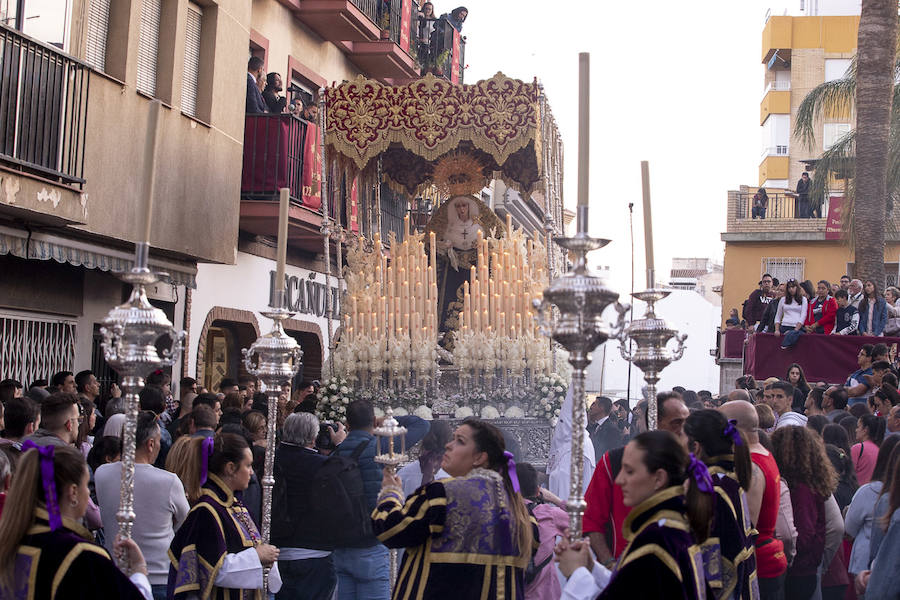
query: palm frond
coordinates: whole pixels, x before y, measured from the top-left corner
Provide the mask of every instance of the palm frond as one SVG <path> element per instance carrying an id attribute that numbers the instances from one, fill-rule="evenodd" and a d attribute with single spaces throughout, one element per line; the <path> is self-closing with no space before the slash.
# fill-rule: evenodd
<path id="1" fill-rule="evenodd" d="M 848 69 L 848 74 L 839 79 L 822 83 L 809 92 L 798 107 L 794 129 L 794 135 L 804 143 L 809 150 L 815 146 L 816 126 L 824 113 L 850 112 L 854 104 L 856 88 L 856 81 L 855 74 Z"/>
<path id="2" fill-rule="evenodd" d="M 821 205 L 827 191 L 827 185 L 830 174 L 835 174 L 843 178 L 853 178 L 855 163 L 855 150 L 856 130 L 851 130 L 839 139 L 817 159 L 815 167 L 816 175 L 812 180 L 809 192 L 810 197 L 816 205 Z"/>

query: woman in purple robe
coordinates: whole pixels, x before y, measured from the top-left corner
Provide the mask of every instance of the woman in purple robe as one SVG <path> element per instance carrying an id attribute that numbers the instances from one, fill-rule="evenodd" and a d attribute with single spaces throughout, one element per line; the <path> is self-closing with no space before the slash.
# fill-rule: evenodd
<path id="1" fill-rule="evenodd" d="M 505 451 L 504 439 L 497 428 L 481 420 L 468 418 L 457 428 L 447 446 L 441 466 L 451 477 L 426 484 L 404 500 L 401 480 L 385 468 L 382 488 L 372 517 L 375 534 L 388 548 L 406 548 L 393 594 L 393 599 L 418 598 L 460 600 L 488 598 L 522 599 L 524 595 L 524 571 L 536 547 L 537 525 L 528 512 L 519 490 L 511 453 Z"/>
<path id="2" fill-rule="evenodd" d="M 126 600 L 153 599 L 143 556 L 133 540 L 117 540 L 116 550 L 124 552 L 132 571 L 130 578 L 118 569 L 104 548 L 94 543 L 92 534 L 79 523 L 86 513 L 90 497 L 87 465 L 81 452 L 70 446 L 47 446 L 39 448 L 26 442 L 15 473 L 0 522 L 0 597 L 12 600 L 77 599 L 114 598 Z"/>

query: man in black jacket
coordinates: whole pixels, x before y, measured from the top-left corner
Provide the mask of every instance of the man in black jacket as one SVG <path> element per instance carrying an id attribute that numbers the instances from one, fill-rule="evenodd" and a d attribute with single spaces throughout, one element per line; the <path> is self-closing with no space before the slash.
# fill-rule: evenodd
<path id="1" fill-rule="evenodd" d="M 604 396 L 599 396 L 591 406 L 589 410 L 590 417 L 596 417 L 596 426 L 590 434 L 591 439 L 595 450 L 595 456 L 602 456 L 608 451 L 623 445 L 622 433 L 614 419 L 609 416 L 612 410 L 612 400 Z"/>
<path id="2" fill-rule="evenodd" d="M 248 65 L 246 103 L 246 113 L 250 114 L 267 113 L 267 107 L 265 102 L 259 89 L 259 81 L 264 69 L 264 63 L 262 59 L 256 56 L 249 58 Z"/>
<path id="3" fill-rule="evenodd" d="M 331 532 L 324 530 L 308 509 L 308 491 L 314 475 L 327 458 L 316 450 L 315 441 L 319 431 L 319 421 L 315 415 L 308 413 L 295 413 L 288 416 L 283 425 L 282 440 L 275 457 L 275 488 L 273 492 L 272 523 L 272 542 L 281 549 L 278 566 L 283 582 L 280 594 L 293 598 L 331 598 L 338 578 L 333 563 L 330 540 Z"/>
<path id="4" fill-rule="evenodd" d="M 809 189 L 811 183 L 808 172 L 803 172 L 800 179 L 797 184 L 796 190 L 797 196 L 797 218 L 808 218 L 812 217 L 809 196 Z"/>
<path id="5" fill-rule="evenodd" d="M 773 279 L 771 275 L 767 273 L 762 276 L 759 288 L 751 292 L 744 306 L 744 313 L 743 317 L 750 327 L 755 327 L 762 317 L 768 304 L 773 300 L 775 294 L 772 289 L 773 283 Z"/>

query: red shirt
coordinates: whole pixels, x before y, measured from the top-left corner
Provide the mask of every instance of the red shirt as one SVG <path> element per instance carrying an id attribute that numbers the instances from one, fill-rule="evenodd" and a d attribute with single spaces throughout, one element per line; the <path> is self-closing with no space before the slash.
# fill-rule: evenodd
<path id="1" fill-rule="evenodd" d="M 621 487 L 614 483 L 615 477 L 610 458 L 610 451 L 603 455 L 594 472 L 585 495 L 587 506 L 583 519 L 583 533 L 599 532 L 605 536 L 610 526 L 614 529 L 613 544 L 610 549 L 614 557 L 618 559 L 624 550 L 627 543 L 623 535 L 623 522 L 630 512 L 631 508 L 624 505 Z M 621 454 L 618 461 L 621 462 Z M 621 447 L 618 452 L 622 452 Z"/>
<path id="2" fill-rule="evenodd" d="M 836 319 L 836 315 L 838 307 L 836 301 L 833 297 L 829 296 L 821 303 L 817 297 L 812 299 L 808 305 L 808 313 L 804 325 L 811 325 L 817 321 L 819 326 L 824 329 L 824 334 L 830 334 L 834 328 Z"/>
<path id="3" fill-rule="evenodd" d="M 751 451 L 751 459 L 762 471 L 765 481 L 765 485 L 758 519 L 755 527 L 759 533 L 756 542 L 757 573 L 760 578 L 777 578 L 787 570 L 787 561 L 784 551 L 782 542 L 774 536 L 777 517 L 780 504 L 780 473 L 774 458 L 771 454 L 765 455 Z"/>

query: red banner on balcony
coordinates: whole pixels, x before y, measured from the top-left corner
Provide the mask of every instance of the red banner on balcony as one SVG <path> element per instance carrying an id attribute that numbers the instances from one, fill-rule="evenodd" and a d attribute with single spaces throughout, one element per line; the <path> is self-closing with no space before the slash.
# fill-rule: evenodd
<path id="1" fill-rule="evenodd" d="M 829 200 L 828 212 L 825 233 L 825 240 L 841 240 L 843 203 L 844 198 L 841 196 L 832 196 Z"/>
<path id="2" fill-rule="evenodd" d="M 460 81 L 460 74 L 461 70 L 460 59 L 460 32 L 453 28 L 453 45 L 451 61 L 451 82 L 457 85 Z"/>
<path id="3" fill-rule="evenodd" d="M 350 215 L 350 228 L 352 232 L 357 233 L 359 232 L 358 214 L 358 177 L 353 179 L 350 192 L 350 204 L 351 210 Z"/>
<path id="4" fill-rule="evenodd" d="M 400 34 L 399 38 L 400 46 L 404 51 L 409 52 L 410 50 L 410 33 L 412 17 L 412 0 L 403 0 L 401 6 L 401 13 Z"/>
<path id="5" fill-rule="evenodd" d="M 309 123 L 307 128 L 303 154 L 302 187 L 302 199 L 303 205 L 311 209 L 318 209 L 322 206 L 321 195 L 321 158 L 319 144 L 318 126 Z"/>

